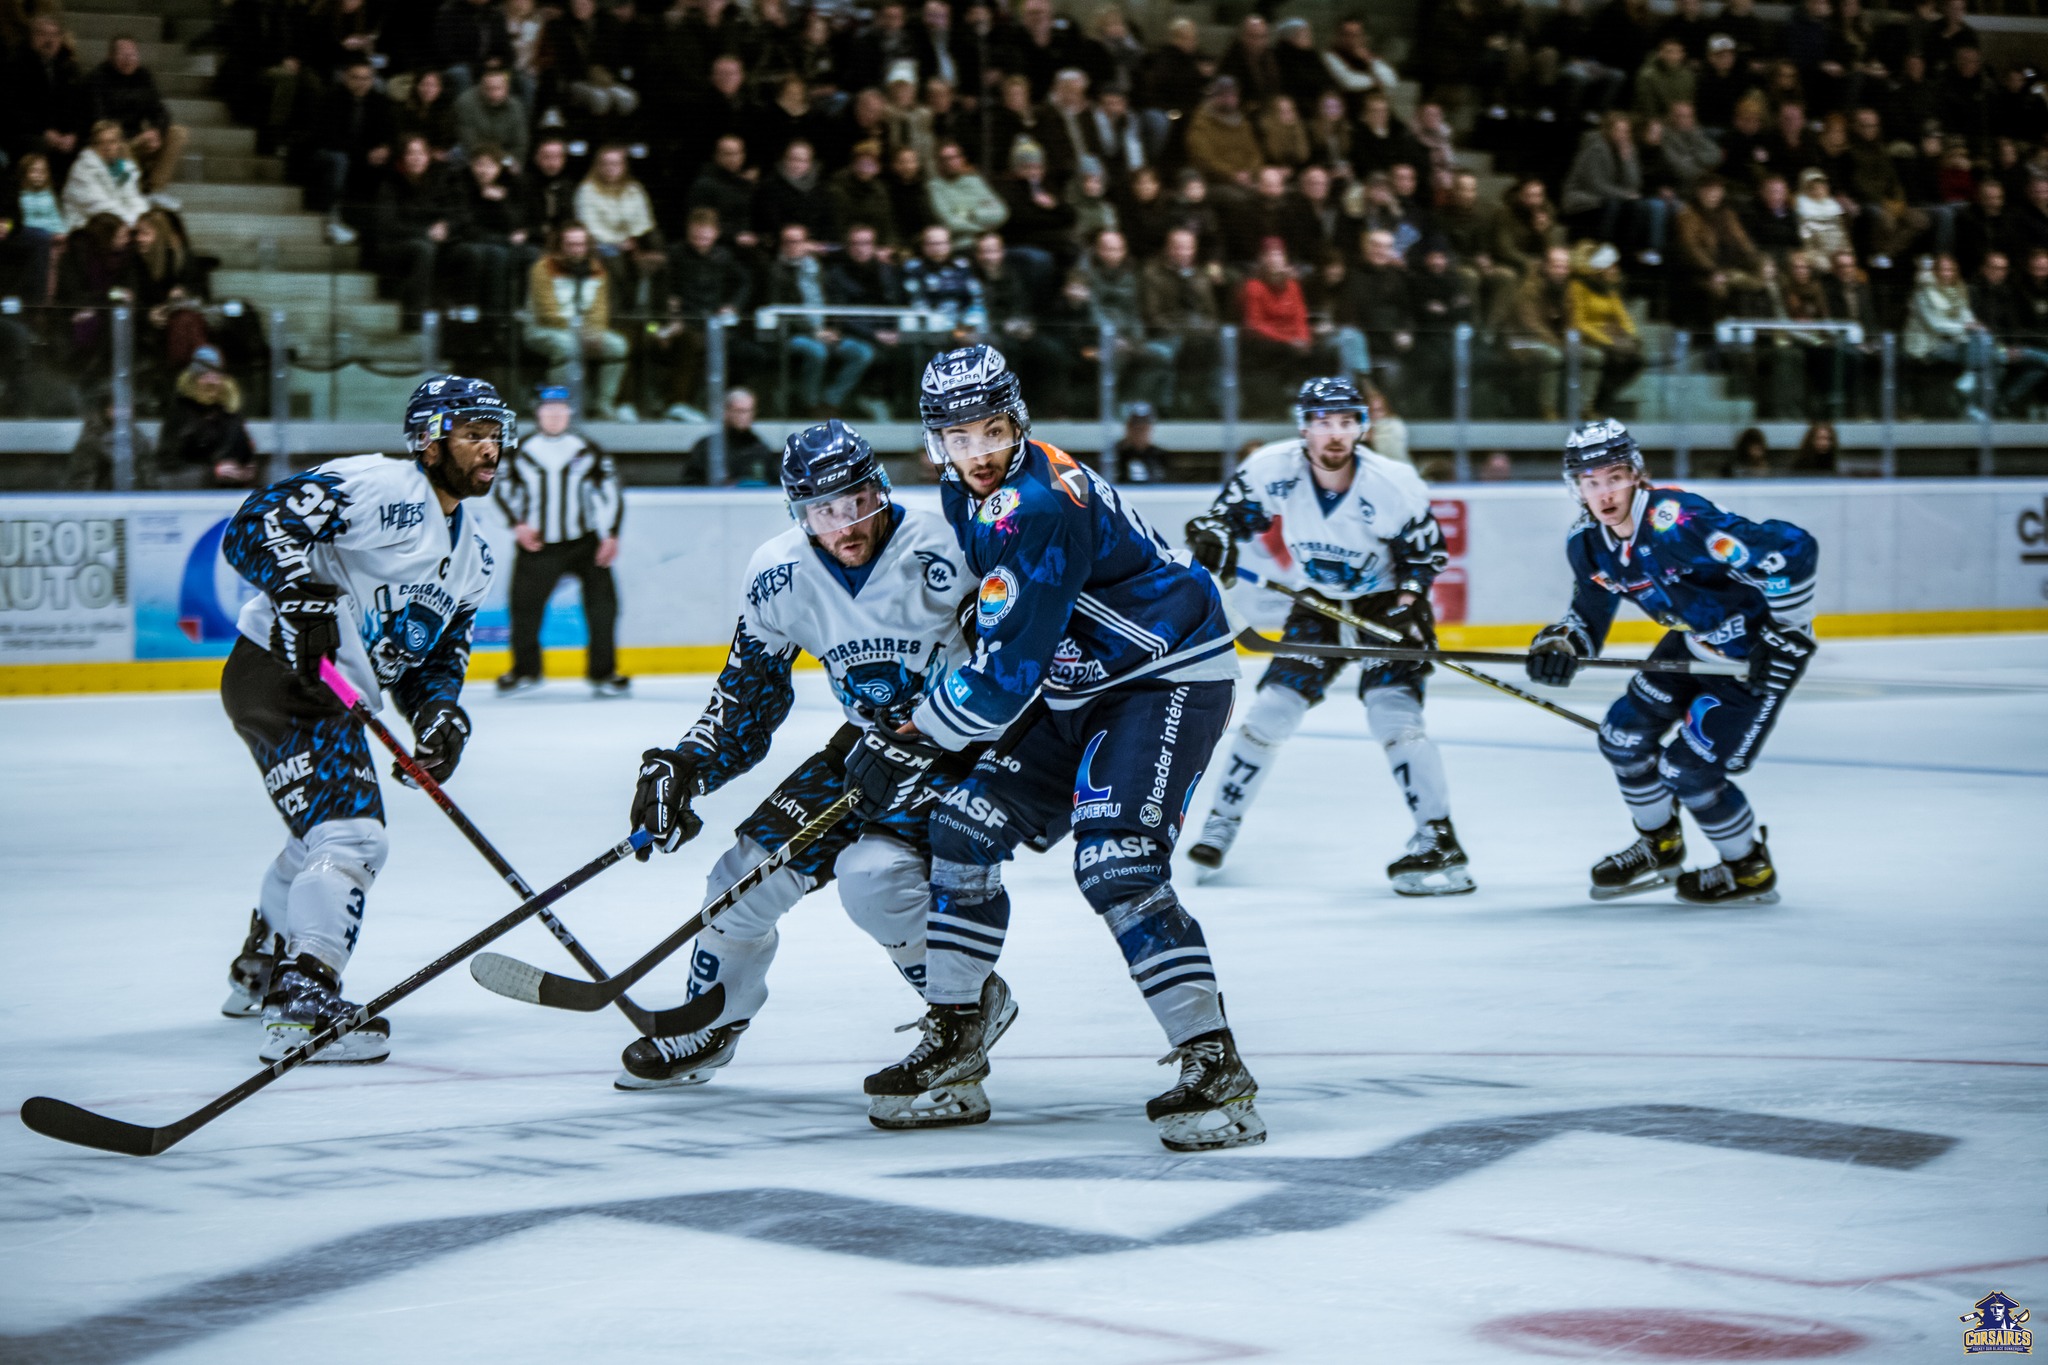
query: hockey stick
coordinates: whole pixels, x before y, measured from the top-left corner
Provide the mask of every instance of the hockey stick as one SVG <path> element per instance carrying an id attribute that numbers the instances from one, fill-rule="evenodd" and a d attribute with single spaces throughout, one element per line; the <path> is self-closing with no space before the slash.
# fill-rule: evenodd
<path id="1" fill-rule="evenodd" d="M 320 667 L 321 678 L 351 712 L 390 750 L 402 770 L 447 814 L 454 824 L 524 902 L 533 899 L 535 891 L 510 865 L 368 706 L 330 659 L 323 658 Z M 537 917 L 585 971 L 598 980 L 607 973 L 559 918 L 543 907 Z M 623 995 L 616 1004 L 641 1033 L 647 1033 L 653 1016 Z"/>
<path id="2" fill-rule="evenodd" d="M 509 998 L 559 1009 L 590 1013 L 606 1007 L 755 887 L 820 837 L 852 810 L 856 796 L 851 791 L 834 802 L 667 937 L 616 976 L 590 982 L 566 978 L 502 954 L 481 953 L 471 965 L 471 975 L 482 987 Z M 705 1026 L 723 1007 L 723 986 L 714 986 L 711 991 L 674 1010 L 656 1013 L 650 1021 L 649 1035 L 667 1036 Z M 689 1022 L 708 1008 L 709 1017 L 681 1031 L 675 1025 Z"/>
<path id="3" fill-rule="evenodd" d="M 58 1140 L 125 1155 L 146 1156 L 158 1155 L 293 1069 L 313 1060 L 320 1049 L 354 1032 L 479 949 L 651 842 L 645 830 L 634 830 L 633 834 L 477 933 L 356 1011 L 345 1020 L 330 1024 L 239 1085 L 174 1123 L 159 1127 L 140 1126 L 109 1118 L 60 1100 L 38 1096 L 26 1101 L 19 1112 L 23 1123 L 35 1132 Z"/>
<path id="4" fill-rule="evenodd" d="M 1235 576 L 1245 581 L 1265 587 L 1314 612 L 1386 641 L 1397 642 L 1405 637 L 1385 626 L 1349 611 L 1317 595 L 1295 590 L 1239 566 Z M 1554 714 L 1590 731 L 1599 731 L 1599 723 L 1574 711 L 1522 690 L 1491 675 L 1459 663 L 1445 660 L 1448 669 Z"/>
<path id="5" fill-rule="evenodd" d="M 1251 653 L 1354 660 L 1369 659 L 1446 663 L 1461 661 L 1501 664 L 1524 664 L 1529 655 L 1466 650 L 1430 650 L 1371 645 L 1334 646 L 1274 640 L 1248 628 L 1237 635 L 1236 643 Z M 1687 673 L 1743 678 L 1748 676 L 1748 668 L 1740 663 L 1683 659 L 1670 660 L 1582 657 L 1578 667 L 1637 671 Z"/>

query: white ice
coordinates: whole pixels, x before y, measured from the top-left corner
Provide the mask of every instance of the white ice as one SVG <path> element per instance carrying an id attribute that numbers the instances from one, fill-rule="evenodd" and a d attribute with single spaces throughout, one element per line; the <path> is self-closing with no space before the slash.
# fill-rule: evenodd
<path id="1" fill-rule="evenodd" d="M 1073 887 L 1066 848 L 1012 867 L 1015 915 L 1003 966 L 1023 1013 L 994 1056 L 991 1124 L 943 1133 L 881 1134 L 865 1122 L 861 1076 L 903 1054 L 918 1002 L 825 891 L 786 919 L 772 995 L 729 1068 L 700 1090 L 621 1094 L 609 1084 L 631 1029 L 620 1016 L 553 1013 L 488 995 L 457 970 L 395 1009 L 387 1065 L 302 1069 L 156 1159 L 105 1155 L 0 1126 L 0 1360 L 1173 1362 L 1248 1359 L 1478 1364 L 1545 1358 L 1932 1361 L 1961 1357 L 1960 1315 L 1991 1289 L 2048 1308 L 2044 877 L 2048 857 L 2048 637 L 1830 643 L 1745 786 L 1769 829 L 1785 897 L 1779 906 L 1688 911 L 1660 897 L 1593 905 L 1585 868 L 1629 837 L 1611 777 L 1582 731 L 1466 682 L 1438 679 L 1428 709 L 1480 890 L 1464 899 L 1398 900 L 1382 875 L 1408 824 L 1355 700 L 1341 689 L 1287 749 L 1222 878 L 1183 893 L 1205 926 L 1272 1139 L 1250 1150 L 1169 1159 L 1142 1116 L 1164 1046 L 1108 937 Z M 255 1070 L 256 1027 L 214 1013 L 279 824 L 215 697 L 189 694 L 0 702 L 0 1085 L 9 1109 L 40 1093 L 152 1125 L 184 1114 Z M 529 880 L 545 885 L 622 836 L 638 751 L 676 738 L 704 700 L 706 678 L 642 679 L 631 701 L 594 704 L 574 682 L 506 703 L 473 688 L 476 733 L 451 792 Z M 386 782 L 394 844 L 347 985 L 365 1000 L 509 908 L 514 898 L 425 797 Z M 615 868 L 559 908 L 604 964 L 624 964 L 692 910 L 726 829 L 837 721 L 815 672 L 766 764 L 704 804 L 708 833 L 678 855 Z M 576 970 L 544 930 L 528 924 L 499 946 L 554 971 Z M 680 958 L 634 993 L 655 1007 L 680 999 Z M 1593 713 L 1615 684 L 1588 678 L 1560 699 Z"/>

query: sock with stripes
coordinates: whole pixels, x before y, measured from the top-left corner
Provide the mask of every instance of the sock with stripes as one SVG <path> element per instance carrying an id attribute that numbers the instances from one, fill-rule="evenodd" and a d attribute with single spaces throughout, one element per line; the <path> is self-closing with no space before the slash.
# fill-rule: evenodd
<path id="1" fill-rule="evenodd" d="M 1199 924 L 1182 908 L 1171 885 L 1158 885 L 1142 896 L 1110 906 L 1101 913 L 1126 958 L 1132 976 L 1172 1044 L 1176 1046 L 1225 1026 L 1219 992 L 1210 956 Z"/>
<path id="2" fill-rule="evenodd" d="M 1681 793 L 1681 800 L 1725 861 L 1735 861 L 1754 849 L 1756 822 L 1753 810 L 1742 791 L 1731 783 L 1723 783 L 1710 791 Z"/>
<path id="3" fill-rule="evenodd" d="M 1003 944 L 1010 915 L 1010 899 L 1001 884 L 1001 864 L 987 866 L 954 862 L 934 856 L 931 867 L 933 902 L 926 929 L 924 995 L 930 1004 L 973 1005 L 980 1001 L 982 984 L 994 968 Z"/>

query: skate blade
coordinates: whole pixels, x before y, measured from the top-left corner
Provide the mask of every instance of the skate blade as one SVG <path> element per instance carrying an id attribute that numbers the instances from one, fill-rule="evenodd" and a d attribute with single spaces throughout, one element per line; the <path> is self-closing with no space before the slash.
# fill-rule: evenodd
<path id="1" fill-rule="evenodd" d="M 1769 905 L 1779 903 L 1781 897 L 1776 888 L 1732 897 L 1705 900 L 1688 898 L 1681 893 L 1677 898 L 1677 903 L 1700 908 L 1713 908 L 1742 905 Z"/>
<path id="2" fill-rule="evenodd" d="M 654 1079 L 637 1076 L 623 1069 L 614 1082 L 614 1088 L 623 1091 L 641 1091 L 698 1086 L 708 1083 L 717 1069 L 707 1067 L 681 1073 L 667 1079 Z"/>
<path id="3" fill-rule="evenodd" d="M 1254 1106 L 1254 1096 L 1246 1096 L 1226 1102 L 1216 1109 L 1183 1112 L 1162 1117 L 1154 1121 L 1162 1144 L 1171 1150 L 1185 1152 L 1217 1150 L 1262 1143 L 1267 1137 L 1267 1128 Z"/>
<path id="4" fill-rule="evenodd" d="M 1220 870 L 1225 860 L 1225 851 L 1205 843 L 1199 843 L 1189 848 L 1187 856 L 1189 862 L 1198 868 L 1212 874 Z"/>
<path id="5" fill-rule="evenodd" d="M 1465 868 L 1451 868 L 1428 872 L 1399 874 L 1390 879 L 1395 894 L 1412 897 L 1445 896 L 1467 894 L 1476 890 L 1476 884 Z M 1434 877 L 1442 880 L 1433 882 Z"/>
<path id="6" fill-rule="evenodd" d="M 259 1016 L 262 1011 L 262 1001 L 260 996 L 249 994 L 236 987 L 231 987 L 230 993 L 220 1006 L 220 1013 L 226 1018 L 249 1018 Z"/>
<path id="7" fill-rule="evenodd" d="M 889 1131 L 974 1125 L 987 1121 L 992 1113 L 979 1081 L 937 1087 L 914 1095 L 870 1095 L 869 1118 L 874 1127 Z"/>
<path id="8" fill-rule="evenodd" d="M 1588 896 L 1595 901 L 1605 901 L 1629 897 L 1660 889 L 1675 884 L 1679 874 L 1675 868 L 1667 874 L 1659 874 L 1651 878 L 1640 880 L 1616 887 L 1589 886 Z"/>

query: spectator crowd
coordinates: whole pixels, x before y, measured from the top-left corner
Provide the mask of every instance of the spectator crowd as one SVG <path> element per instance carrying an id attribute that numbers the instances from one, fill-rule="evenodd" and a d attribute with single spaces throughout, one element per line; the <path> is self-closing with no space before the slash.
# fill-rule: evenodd
<path id="1" fill-rule="evenodd" d="M 1906 411 L 2024 413 L 2048 391 L 2048 100 L 2033 69 L 1989 60 L 1963 0 L 1872 14 L 1860 0 L 1799 0 L 1784 23 L 1765 23 L 1748 0 L 1682 0 L 1662 14 L 1643 0 L 1452 0 L 1420 6 L 1407 61 L 1391 62 L 1362 21 L 1244 18 L 1213 56 L 1188 18 L 1146 35 L 1113 3 L 1059 13 L 1050 0 L 880 0 L 870 8 L 762 0 L 233 0 L 215 37 L 225 48 L 216 89 L 401 306 L 410 327 L 431 309 L 456 310 L 451 353 L 525 358 L 533 382 L 580 378 L 594 416 L 703 418 L 713 315 L 729 383 L 749 386 L 773 412 L 902 415 L 924 355 L 973 337 L 1002 344 L 1041 414 L 1093 414 L 1106 381 L 1121 406 L 1175 419 L 1215 416 L 1225 327 L 1233 328 L 1245 412 L 1270 415 L 1305 373 L 1351 370 L 1411 417 L 1448 414 L 1461 328 L 1470 326 L 1474 416 L 1630 415 L 1644 367 L 1668 357 L 1676 334 L 1772 417 L 1858 417 L 1874 412 L 1880 335 L 1898 332 Z M 208 334 L 179 322 L 186 253 L 169 188 L 182 139 L 130 51 L 81 73 L 57 18 L 37 17 L 6 40 L 5 145 L 17 194 L 0 260 L 20 298 L 66 302 L 129 290 L 165 333 L 163 372 L 175 376 Z M 1731 318 L 1786 323 L 1715 344 L 1714 325 Z"/>

